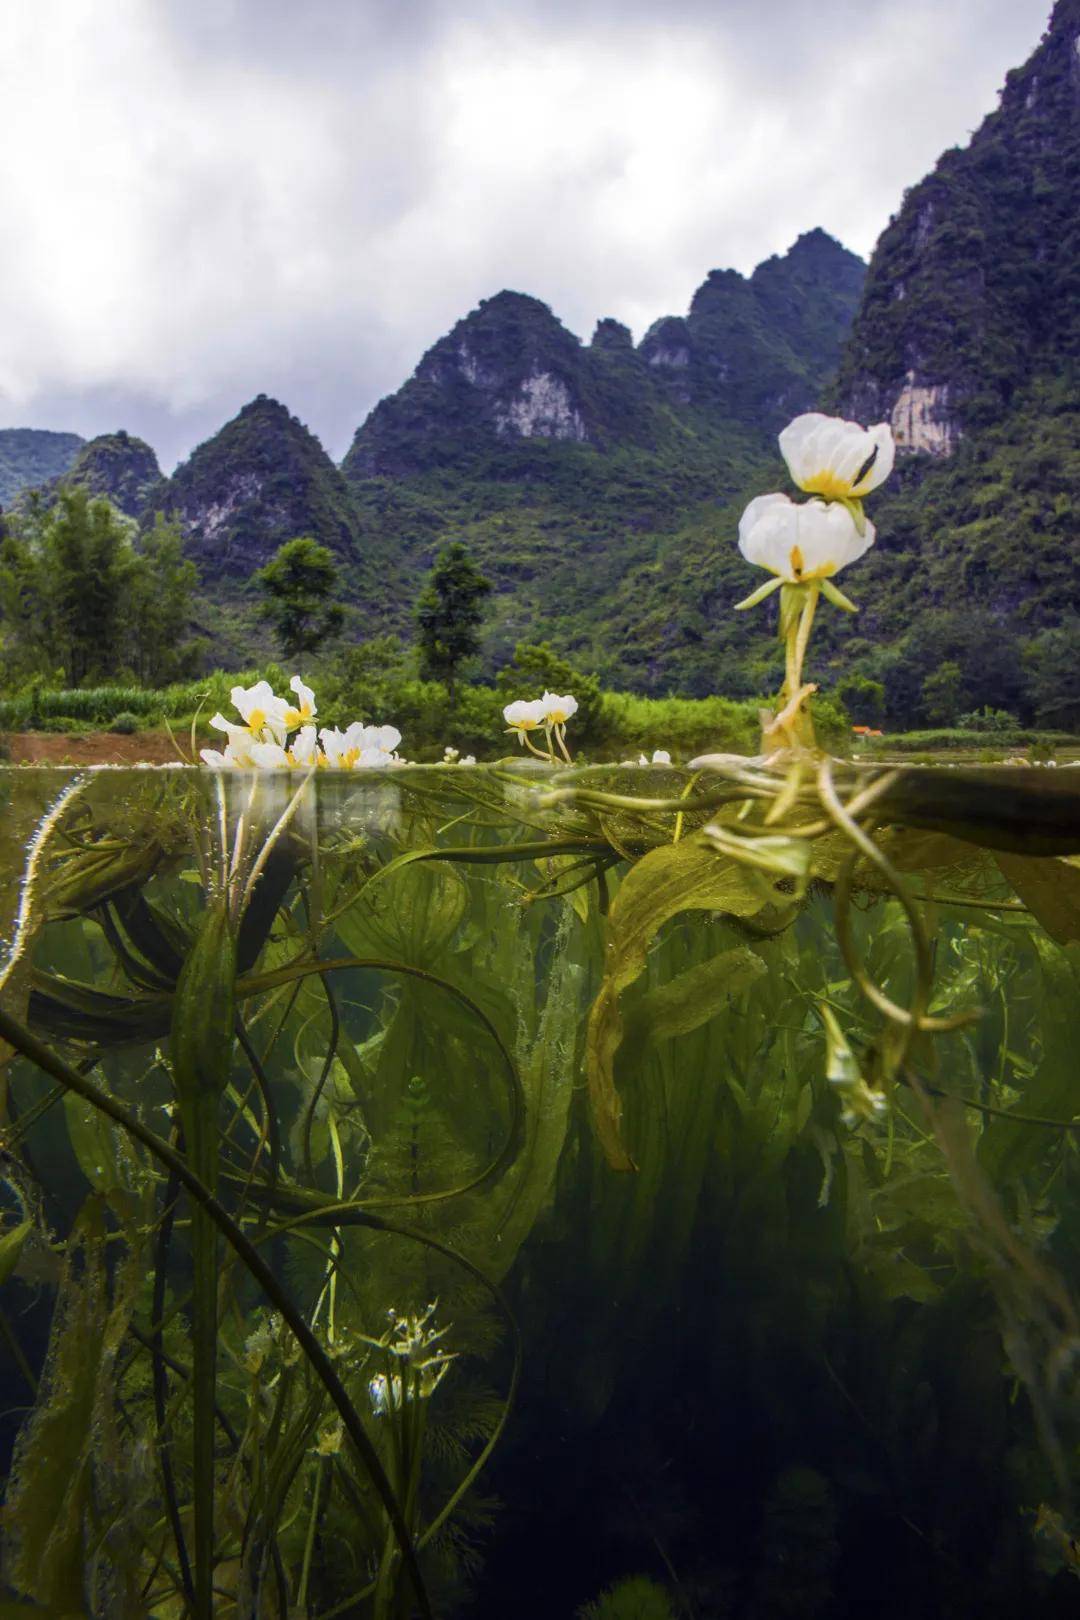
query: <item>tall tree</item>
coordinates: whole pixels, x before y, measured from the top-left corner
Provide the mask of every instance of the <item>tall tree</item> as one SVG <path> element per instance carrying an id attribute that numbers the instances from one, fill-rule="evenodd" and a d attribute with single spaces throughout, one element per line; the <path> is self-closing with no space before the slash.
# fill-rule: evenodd
<path id="1" fill-rule="evenodd" d="M 122 601 L 133 561 L 128 524 L 106 499 L 92 499 L 83 488 L 63 491 L 43 531 L 41 549 L 47 612 L 46 639 L 71 686 L 106 677 L 115 668 L 121 639 Z"/>
<path id="2" fill-rule="evenodd" d="M 474 565 L 465 546 L 454 541 L 440 552 L 418 600 L 415 617 L 418 626 L 422 677 L 444 681 L 452 704 L 455 700 L 457 680 L 464 662 L 478 653 L 480 646 L 478 631 L 483 619 L 483 601 L 492 589 L 491 584 Z"/>
<path id="3" fill-rule="evenodd" d="M 7 515 L 0 545 L 0 680 L 13 687 L 34 674 L 74 686 L 123 675 L 156 685 L 189 674 L 203 644 L 185 641 L 197 576 L 193 564 L 183 558 L 179 527 L 160 518 L 136 550 L 135 526 L 105 499 L 78 488 L 63 492 L 52 506 L 33 498 L 18 514 Z"/>
<path id="4" fill-rule="evenodd" d="M 130 667 L 141 682 L 156 687 L 192 673 L 192 665 L 204 644 L 185 641 L 198 574 L 195 563 L 183 556 L 183 541 L 179 524 L 158 513 L 152 528 L 143 536 L 140 549 L 131 568 L 123 609 Z"/>
<path id="5" fill-rule="evenodd" d="M 267 597 L 262 611 L 271 621 L 283 655 L 290 660 L 316 650 L 340 631 L 344 611 L 335 599 L 339 586 L 338 570 L 331 550 L 309 537 L 298 537 L 282 544 L 271 561 L 252 576 Z"/>

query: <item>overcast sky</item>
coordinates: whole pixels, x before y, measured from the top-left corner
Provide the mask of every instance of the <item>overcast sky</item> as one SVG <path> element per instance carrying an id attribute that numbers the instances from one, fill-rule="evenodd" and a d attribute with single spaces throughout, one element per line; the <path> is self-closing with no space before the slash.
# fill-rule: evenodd
<path id="1" fill-rule="evenodd" d="M 125 427 L 151 441 L 167 469 L 260 391 L 281 398 L 339 458 L 371 405 L 406 379 L 423 351 L 481 299 L 507 286 L 542 297 L 583 338 L 604 314 L 626 320 L 637 337 L 661 314 L 681 313 L 712 266 L 748 270 L 817 224 L 866 257 L 901 197 L 949 145 L 963 144 L 994 103 L 1005 72 L 1031 54 L 1048 19 L 1051 0 L 489 0 L 3 0 L 0 4 L 0 426 L 38 426 L 94 434 Z"/>

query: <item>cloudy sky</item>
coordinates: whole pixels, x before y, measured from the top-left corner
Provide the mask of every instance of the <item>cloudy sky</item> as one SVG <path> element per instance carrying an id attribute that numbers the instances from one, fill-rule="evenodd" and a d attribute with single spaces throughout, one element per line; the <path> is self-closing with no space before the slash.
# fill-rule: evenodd
<path id="1" fill-rule="evenodd" d="M 599 316 L 616 315 L 640 334 L 660 314 L 682 312 L 710 267 L 750 268 L 817 224 L 865 256 L 902 197 L 947 146 L 963 143 L 992 106 L 1006 70 L 1031 54 L 1048 19 L 1051 0 L 648 0 L 4 0 L 0 7 L 0 426 L 42 426 L 90 435 L 123 426 L 151 440 L 167 469 L 259 391 L 282 398 L 339 458 L 369 407 L 408 376 L 423 350 L 482 298 L 506 286 L 538 295 L 586 339 Z"/>

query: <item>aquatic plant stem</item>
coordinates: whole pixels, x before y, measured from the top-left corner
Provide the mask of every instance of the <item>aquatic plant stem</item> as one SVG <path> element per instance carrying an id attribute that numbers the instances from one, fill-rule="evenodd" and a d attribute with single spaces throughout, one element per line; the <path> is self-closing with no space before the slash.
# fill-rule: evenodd
<path id="1" fill-rule="evenodd" d="M 150 1350 L 152 1361 L 152 1377 L 157 1433 L 158 1454 L 166 1510 L 176 1549 L 182 1588 L 189 1607 L 194 1611 L 196 1605 L 194 1581 L 180 1512 L 167 1427 L 167 1404 L 168 1392 L 163 1339 L 163 1319 L 166 1289 L 166 1271 L 179 1188 L 177 1177 L 171 1171 L 165 1187 L 163 1212 L 158 1226 L 154 1270 Z"/>
<path id="2" fill-rule="evenodd" d="M 197 1620 L 212 1620 L 212 1582 L 214 1563 L 214 1509 L 215 1485 L 214 1448 L 217 1338 L 218 1234 L 216 1225 L 201 1202 L 192 1202 L 190 1235 L 193 1267 L 192 1326 L 193 1457 L 195 1554 L 195 1611 Z M 218 1098 L 216 1093 L 200 1092 L 184 1114 L 185 1146 L 188 1160 L 197 1176 L 211 1194 L 216 1193 L 218 1158 Z"/>
<path id="3" fill-rule="evenodd" d="M 259 1251 L 181 1155 L 119 1102 L 102 1090 L 0 1007 L 0 1036 L 30 1061 L 107 1116 L 139 1142 L 176 1177 L 188 1193 L 202 1207 L 287 1324 L 342 1419 L 343 1425 L 386 1511 L 410 1579 L 423 1620 L 434 1620 L 410 1535 L 394 1493 L 373 1444 L 330 1358 Z"/>

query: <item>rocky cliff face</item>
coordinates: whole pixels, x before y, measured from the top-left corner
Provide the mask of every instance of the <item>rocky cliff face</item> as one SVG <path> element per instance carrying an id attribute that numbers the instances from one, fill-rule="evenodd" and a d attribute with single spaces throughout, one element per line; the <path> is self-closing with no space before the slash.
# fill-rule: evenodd
<path id="1" fill-rule="evenodd" d="M 225 579 L 243 580 L 269 559 L 282 541 L 308 534 L 348 560 L 356 544 L 356 522 L 342 477 L 316 438 L 279 403 L 261 394 L 180 466 L 161 491 L 160 506 L 180 521 L 187 551 L 197 565 L 204 584 Z"/>
<path id="2" fill-rule="evenodd" d="M 951 455 L 962 436 L 997 422 L 1043 376 L 1068 389 L 1075 386 L 1080 330 L 1080 0 L 1058 0 L 1046 35 L 1028 62 L 1008 75 L 998 109 L 986 119 L 966 149 L 948 151 L 928 177 L 910 191 L 873 255 L 861 307 L 845 351 L 837 395 L 843 412 L 863 421 L 889 419 L 902 446 L 941 457 Z"/>
<path id="3" fill-rule="evenodd" d="M 629 334 L 615 322 L 602 323 L 592 346 L 585 348 L 539 299 L 506 290 L 484 301 L 423 356 L 412 378 L 395 394 L 379 403 L 359 430 L 342 467 L 352 480 L 376 476 L 403 478 L 440 466 L 464 467 L 503 445 L 540 440 L 605 447 L 625 439 L 647 439 L 657 401 L 642 367 L 630 376 L 619 360 L 635 360 Z"/>
<path id="4" fill-rule="evenodd" d="M 628 328 L 609 318 L 600 321 L 589 346 L 583 346 L 539 300 L 506 290 L 485 301 L 424 355 L 414 375 L 398 393 L 381 402 L 360 428 L 343 466 L 348 478 L 409 478 L 438 466 L 463 468 L 523 439 L 589 445 L 600 451 L 626 447 L 659 450 L 672 433 L 671 404 L 747 427 L 775 432 L 792 414 L 813 404 L 837 361 L 864 274 L 863 262 L 819 230 L 800 238 L 787 255 L 769 260 L 746 279 L 732 271 L 714 271 L 696 294 L 688 317 L 666 317 L 653 325 L 636 351 Z"/>
<path id="5" fill-rule="evenodd" d="M 79 435 L 35 429 L 2 429 L 0 433 L 0 509 L 9 507 L 23 491 L 46 484 L 65 473 L 71 466 L 85 442 Z"/>

